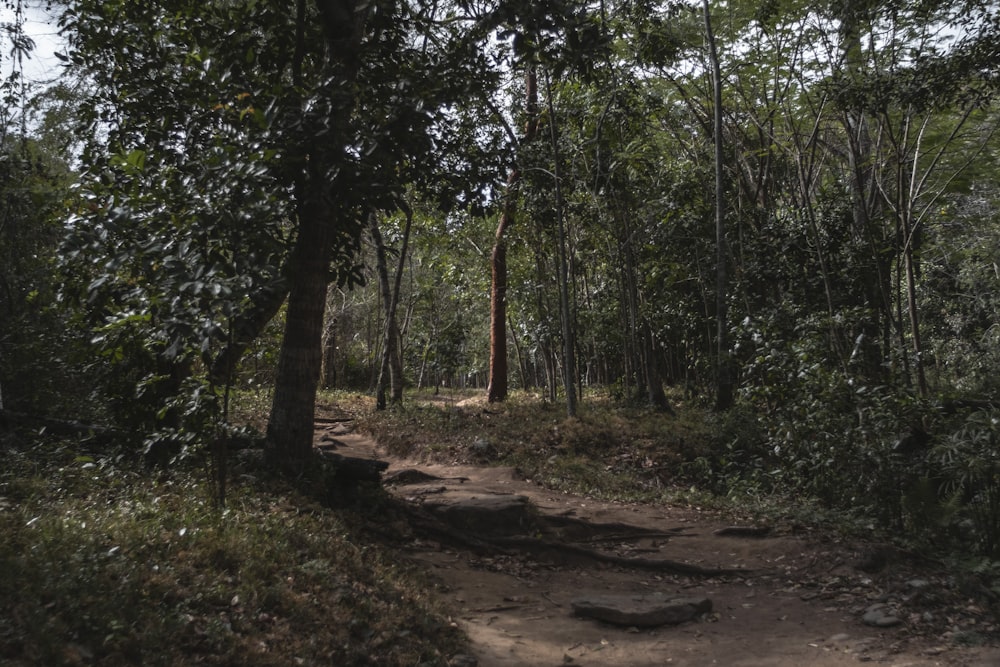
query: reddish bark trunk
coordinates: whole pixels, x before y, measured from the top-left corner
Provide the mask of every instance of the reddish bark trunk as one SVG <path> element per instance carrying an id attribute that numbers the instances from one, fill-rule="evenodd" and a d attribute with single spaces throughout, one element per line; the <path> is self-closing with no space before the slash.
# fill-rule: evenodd
<path id="1" fill-rule="evenodd" d="M 508 391 L 508 361 L 506 331 L 506 296 L 507 290 L 506 231 L 514 221 L 517 189 L 521 179 L 521 170 L 515 165 L 508 176 L 506 193 L 491 259 L 492 272 L 491 276 L 490 369 L 487 397 L 489 402 L 498 402 L 506 399 Z M 529 67 L 526 76 L 526 110 L 527 118 L 522 145 L 531 142 L 537 136 L 538 117 L 537 77 L 535 67 Z"/>

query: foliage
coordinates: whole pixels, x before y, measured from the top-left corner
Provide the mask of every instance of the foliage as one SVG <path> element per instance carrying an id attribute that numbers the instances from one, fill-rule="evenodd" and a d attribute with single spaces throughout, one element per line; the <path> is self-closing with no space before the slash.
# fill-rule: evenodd
<path id="1" fill-rule="evenodd" d="M 21 127 L 7 127 L 0 131 L 0 329 L 0 389 L 4 408 L 52 416 L 101 413 L 102 409 L 91 382 L 101 369 L 89 357 L 83 338 L 87 335 L 74 316 L 57 302 L 59 282 L 55 256 L 62 236 L 57 216 L 64 208 L 74 178 L 64 149 L 69 141 L 65 115 L 73 108 L 77 96 L 65 87 L 55 87 L 22 104 L 26 122 L 38 129 L 26 135 Z"/>
<path id="2" fill-rule="evenodd" d="M 244 482 L 232 489 L 229 509 L 218 511 L 199 473 L 183 465 L 157 476 L 112 459 L 87 454 L 72 443 L 44 442 L 30 450 L 7 440 L 0 482 L 0 522 L 6 539 L 0 547 L 0 654 L 7 660 L 36 664 L 91 662 L 108 665 L 185 663 L 285 665 L 300 661 L 344 664 L 443 665 L 463 641 L 426 594 L 428 583 L 381 548 L 359 535 L 359 517 L 318 506 L 285 486 L 262 481 L 246 483 L 263 472 L 243 461 Z"/>
<path id="3" fill-rule="evenodd" d="M 606 499 L 649 502 L 696 503 L 738 512 L 750 509 L 801 522 L 835 522 L 853 530 L 895 531 L 899 537 L 940 552 L 978 553 L 995 558 L 1000 523 L 1000 476 L 995 446 L 998 418 L 991 412 L 965 411 L 951 415 L 912 399 L 901 401 L 886 387 L 853 387 L 844 382 L 819 395 L 818 387 L 836 377 L 818 374 L 806 372 L 792 390 L 805 401 L 786 395 L 773 410 L 749 410 L 746 401 L 726 413 L 713 415 L 678 400 L 677 416 L 669 416 L 590 395 L 578 419 L 566 419 L 557 405 L 517 391 L 504 405 L 484 407 L 486 399 L 413 393 L 406 408 L 377 414 L 363 408 L 360 425 L 393 454 L 426 460 L 511 465 L 528 478 L 549 487 Z M 920 420 L 943 435 L 931 440 Z"/>
<path id="4" fill-rule="evenodd" d="M 555 403 L 540 401 L 537 395 L 517 391 L 504 404 L 485 406 L 485 398 L 465 392 L 436 395 L 425 392 L 413 393 L 404 409 L 362 415 L 358 427 L 372 434 L 383 446 L 396 455 L 427 459 L 513 465 L 525 476 L 550 486 L 605 498 L 659 500 L 676 497 L 679 484 L 693 481 L 682 474 L 682 463 L 708 451 L 712 439 L 702 411 L 692 407 L 681 419 L 645 408 L 624 406 L 604 397 L 588 395 L 577 418 L 566 418 L 564 410 Z"/>
<path id="5" fill-rule="evenodd" d="M 1000 430 L 1000 415 L 995 407 L 987 410 L 962 411 L 953 421 L 947 435 L 941 439 L 928 454 L 928 479 L 937 489 L 937 504 L 952 510 L 946 521 L 941 521 L 940 529 L 954 539 L 971 541 L 973 550 L 996 560 L 1000 558 L 1000 452 L 997 447 Z"/>

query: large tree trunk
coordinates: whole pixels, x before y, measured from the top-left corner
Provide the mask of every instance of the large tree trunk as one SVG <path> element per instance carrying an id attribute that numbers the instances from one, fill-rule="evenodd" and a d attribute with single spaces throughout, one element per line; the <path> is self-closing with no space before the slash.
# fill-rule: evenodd
<path id="1" fill-rule="evenodd" d="M 326 140 L 300 146 L 302 170 L 294 192 L 298 202 L 296 239 L 287 266 L 289 290 L 285 332 L 280 351 L 270 418 L 267 431 L 266 457 L 275 467 L 295 473 L 301 472 L 312 455 L 314 408 L 322 360 L 322 335 L 335 225 L 339 211 L 335 204 L 338 193 L 328 174 L 335 171 L 350 138 L 347 133 L 355 101 L 350 87 L 359 69 L 358 56 L 366 22 L 376 4 L 367 0 L 314 0 L 323 28 L 332 75 L 345 82 L 339 99 L 331 100 L 331 116 L 322 121 Z M 303 28 L 306 19 L 305 0 L 297 4 L 298 40 L 292 74 L 296 79 L 304 51 Z"/>
<path id="2" fill-rule="evenodd" d="M 318 196 L 314 195 L 299 205 L 298 235 L 290 257 L 289 278 L 290 288 L 284 336 L 280 350 L 271 413 L 267 431 L 267 454 L 271 463 L 281 468 L 296 468 L 312 454 L 314 408 L 322 360 L 322 339 L 332 227 L 331 213 Z"/>
<path id="3" fill-rule="evenodd" d="M 508 373 L 506 327 L 506 296 L 507 290 L 506 231 L 514 221 L 517 188 L 521 180 L 521 169 L 515 165 L 509 174 L 506 192 L 491 258 L 490 359 L 489 383 L 487 389 L 488 402 L 497 402 L 505 400 L 508 392 Z M 529 143 L 537 136 L 538 118 L 537 77 L 535 68 L 531 65 L 526 72 L 526 108 L 527 118 L 522 145 Z"/>

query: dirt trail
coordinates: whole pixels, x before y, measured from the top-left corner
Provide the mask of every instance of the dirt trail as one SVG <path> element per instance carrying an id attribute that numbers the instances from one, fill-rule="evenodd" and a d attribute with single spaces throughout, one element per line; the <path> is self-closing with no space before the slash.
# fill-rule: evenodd
<path id="1" fill-rule="evenodd" d="M 716 535 L 726 524 L 709 512 L 671 507 L 608 503 L 548 490 L 518 476 L 513 469 L 429 464 L 389 458 L 370 439 L 350 432 L 349 424 L 319 427 L 316 438 L 343 455 L 384 459 L 391 463 L 387 476 L 410 468 L 434 477 L 390 487 L 393 493 L 411 503 L 444 507 L 467 502 L 493 502 L 523 495 L 544 516 L 573 518 L 600 524 L 617 523 L 669 533 L 668 537 L 647 537 L 612 540 L 576 536 L 590 548 L 623 556 L 680 561 L 708 568 L 739 568 L 749 572 L 722 576 L 687 576 L 591 563 L 555 563 L 520 555 L 482 556 L 415 534 L 404 555 L 427 568 L 473 643 L 474 656 L 480 667 L 567 665 L 644 667 L 648 665 L 781 667 L 850 665 L 860 661 L 903 667 L 947 666 L 992 667 L 1000 666 L 1000 650 L 981 639 L 996 631 L 996 618 L 969 598 L 958 609 L 945 603 L 956 597 L 946 576 L 921 569 L 909 559 L 897 558 L 876 575 L 856 570 L 860 547 L 806 534 L 777 533 L 761 538 Z M 570 602 L 580 597 L 607 594 L 648 596 L 657 592 L 673 597 L 708 597 L 714 610 L 684 624 L 646 629 L 622 627 L 574 616 Z M 881 601 L 902 622 L 890 628 L 873 627 L 862 622 L 865 611 Z M 484 514 L 483 524 L 495 520 Z"/>

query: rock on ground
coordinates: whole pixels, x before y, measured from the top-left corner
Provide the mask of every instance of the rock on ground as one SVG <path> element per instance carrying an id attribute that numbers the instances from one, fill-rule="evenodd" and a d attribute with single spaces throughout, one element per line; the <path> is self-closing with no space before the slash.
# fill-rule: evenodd
<path id="1" fill-rule="evenodd" d="M 712 610 L 712 601 L 707 598 L 688 598 L 668 599 L 663 596 L 631 595 L 602 595 L 572 600 L 572 611 L 578 616 L 588 617 L 616 625 L 630 627 L 652 627 L 664 625 L 674 625 L 685 622 Z"/>

